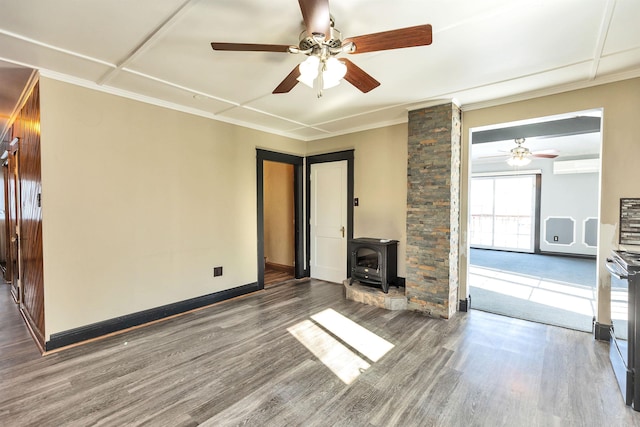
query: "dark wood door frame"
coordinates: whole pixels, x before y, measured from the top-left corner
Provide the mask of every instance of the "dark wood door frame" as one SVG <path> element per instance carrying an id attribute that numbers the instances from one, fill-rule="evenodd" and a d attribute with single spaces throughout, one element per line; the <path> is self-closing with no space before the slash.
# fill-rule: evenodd
<path id="1" fill-rule="evenodd" d="M 6 263 L 4 274 L 4 278 L 5 282 L 11 282 L 11 233 L 9 205 L 10 201 L 9 196 L 9 188 L 10 176 L 9 162 L 8 158 L 2 162 L 4 181 L 4 199 L 5 221 L 4 239 L 5 241 L 5 251 L 4 256 Z M 7 157 L 8 155 L 8 151 L 6 151 Z"/>
<path id="2" fill-rule="evenodd" d="M 297 156 L 264 150 L 262 149 L 257 149 L 257 229 L 258 247 L 257 254 L 258 276 L 258 289 L 264 289 L 264 179 L 263 175 L 264 167 L 264 161 L 270 161 L 294 165 L 294 216 L 295 228 L 294 232 L 295 252 L 295 278 L 302 278 L 308 276 L 308 262 L 305 266 L 304 249 L 303 218 L 303 158 Z"/>
<path id="3" fill-rule="evenodd" d="M 310 219 L 311 199 L 310 195 L 311 189 L 311 165 L 314 164 L 347 160 L 347 233 L 346 237 L 348 242 L 353 239 L 354 205 L 354 149 L 318 155 L 310 156 L 306 158 L 307 173 L 306 174 L 306 216 L 305 220 L 306 226 L 306 263 L 308 273 L 311 257 L 311 245 L 310 238 L 311 232 Z M 347 253 L 347 277 L 350 277 L 351 267 L 351 260 Z"/>
<path id="4" fill-rule="evenodd" d="M 19 281 L 21 280 L 19 256 L 20 258 L 19 235 L 18 233 L 20 221 L 20 197 L 18 163 L 18 148 L 12 146 L 8 148 L 7 168 L 6 199 L 6 213 L 7 233 L 6 237 L 7 253 L 7 279 L 11 284 L 11 293 L 14 299 L 17 304 L 22 304 L 22 287 Z"/>

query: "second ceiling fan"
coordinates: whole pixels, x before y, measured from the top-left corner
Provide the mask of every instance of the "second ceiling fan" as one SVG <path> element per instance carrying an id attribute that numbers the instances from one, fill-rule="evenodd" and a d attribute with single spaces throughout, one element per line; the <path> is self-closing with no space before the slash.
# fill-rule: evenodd
<path id="1" fill-rule="evenodd" d="M 432 26 L 428 24 L 347 38 L 343 40 L 341 34 L 334 26 L 334 22 L 330 13 L 328 0 L 298 0 L 306 29 L 300 36 L 298 46 L 284 45 L 217 42 L 211 42 L 212 49 L 222 51 L 253 51 L 304 54 L 309 56 L 303 63 L 295 67 L 274 90 L 273 94 L 290 92 L 300 82 L 317 89 L 318 97 L 322 97 L 322 90 L 337 85 L 342 77 L 362 92 L 366 93 L 379 86 L 379 82 L 348 59 L 336 57 L 342 53 L 355 54 L 402 48 L 428 45 L 432 43 Z"/>

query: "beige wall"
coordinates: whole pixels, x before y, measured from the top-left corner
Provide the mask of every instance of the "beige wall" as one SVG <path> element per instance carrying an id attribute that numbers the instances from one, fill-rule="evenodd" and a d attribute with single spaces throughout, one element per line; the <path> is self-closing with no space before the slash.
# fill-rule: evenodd
<path id="1" fill-rule="evenodd" d="M 610 324 L 610 278 L 603 265 L 603 260 L 611 250 L 617 248 L 619 197 L 640 197 L 640 170 L 635 163 L 640 156 L 640 119 L 640 78 L 493 107 L 463 111 L 462 178 L 460 244 L 460 299 L 467 295 L 467 224 L 469 164 L 469 128 L 599 108 L 603 108 L 603 133 L 600 220 L 598 259 L 598 322 Z M 406 179 L 407 133 L 406 124 L 402 124 L 308 143 L 308 155 L 355 148 L 355 197 L 359 197 L 361 206 L 354 208 L 354 236 L 376 236 L 400 239 L 399 276 L 406 277 Z"/>
<path id="2" fill-rule="evenodd" d="M 387 238 L 399 240 L 398 252 L 398 276 L 406 277 L 406 230 L 407 178 L 407 143 L 408 139 L 407 124 L 401 124 L 392 126 L 335 137 L 319 141 L 308 142 L 308 155 L 318 154 L 350 149 L 354 149 L 354 197 L 359 198 L 359 206 L 354 208 L 354 237 L 370 237 Z"/>
<path id="3" fill-rule="evenodd" d="M 311 155 L 355 148 L 355 195 L 361 204 L 354 208 L 354 236 L 370 236 L 400 240 L 398 274 L 405 278 L 407 126 L 402 124 L 306 143 L 173 111 L 43 78 L 41 82 L 43 213 L 46 335 L 122 315 L 246 284 L 256 282 L 256 147 L 300 155 Z M 599 254 L 599 322 L 609 323 L 609 279 L 600 261 L 617 245 L 618 202 L 620 197 L 640 197 L 636 159 L 640 157 L 640 101 L 640 78 L 506 105 L 463 112 L 461 263 L 461 297 L 466 294 L 468 131 L 473 127 L 603 107 L 602 191 Z M 224 276 L 213 279 L 212 267 L 223 265 Z"/>
<path id="4" fill-rule="evenodd" d="M 42 77 L 41 90 L 42 184 L 46 337 L 58 332 L 127 314 L 255 282 L 257 278 L 256 147 L 304 155 L 305 143 L 90 90 Z M 213 278 L 213 266 L 224 266 L 224 276 Z"/>
<path id="5" fill-rule="evenodd" d="M 637 165 L 640 154 L 640 144 L 638 139 L 640 134 L 640 78 L 615 83 L 493 107 L 463 112 L 463 177 L 461 213 L 461 246 L 460 250 L 461 298 L 466 294 L 468 179 L 469 129 L 480 126 L 495 124 L 599 108 L 603 108 L 603 131 L 600 220 L 598 259 L 598 322 L 610 325 L 610 278 L 602 263 L 611 250 L 617 248 L 618 236 L 619 198 L 624 197 L 640 197 L 640 169 Z"/>
<path id="6" fill-rule="evenodd" d="M 295 258 L 294 199 L 294 165 L 268 161 L 264 161 L 263 168 L 264 198 L 264 253 L 267 262 L 294 267 Z"/>

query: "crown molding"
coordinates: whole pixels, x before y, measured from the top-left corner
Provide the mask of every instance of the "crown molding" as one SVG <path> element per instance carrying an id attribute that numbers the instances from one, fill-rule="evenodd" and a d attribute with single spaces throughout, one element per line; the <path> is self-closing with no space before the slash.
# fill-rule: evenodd
<path id="1" fill-rule="evenodd" d="M 227 117 L 222 116 L 209 112 L 162 100 L 106 85 L 103 86 L 91 81 L 44 69 L 40 69 L 40 75 L 44 77 L 78 86 L 104 93 L 121 97 L 144 103 L 153 105 L 177 111 L 226 123 L 288 138 L 298 140 L 303 140 L 299 136 L 282 131 L 272 129 Z"/>
<path id="2" fill-rule="evenodd" d="M 511 103 L 529 100 L 541 97 L 554 95 L 562 93 L 594 87 L 640 77 L 640 69 L 636 69 L 620 73 L 611 74 L 591 80 L 585 81 L 581 81 L 540 89 L 500 98 L 463 105 L 461 108 L 463 112 L 498 106 Z"/>
<path id="3" fill-rule="evenodd" d="M 350 128 L 336 132 L 328 131 L 321 126 L 332 122 L 332 121 L 311 125 L 306 125 L 288 120 L 293 124 L 302 125 L 290 131 L 280 131 L 205 111 L 158 99 L 110 86 L 100 85 L 94 82 L 45 69 L 41 69 L 39 74 L 45 77 L 94 90 L 173 110 L 239 126 L 304 142 L 309 142 L 405 123 L 409 121 L 407 117 Z M 403 107 L 408 111 L 431 107 L 445 103 L 455 103 L 463 112 L 492 107 L 592 87 L 640 77 L 640 69 L 604 76 L 593 80 L 576 82 L 522 93 L 510 96 L 469 104 L 462 104 L 455 98 L 440 98 L 412 104 L 396 105 L 389 108 Z M 300 129 L 311 129 L 326 133 L 326 135 L 305 137 L 293 133 Z M 274 117 L 276 116 L 251 107 L 230 103 L 230 108 L 245 108 L 254 112 Z M 357 115 L 361 116 L 388 108 L 384 108 Z"/>

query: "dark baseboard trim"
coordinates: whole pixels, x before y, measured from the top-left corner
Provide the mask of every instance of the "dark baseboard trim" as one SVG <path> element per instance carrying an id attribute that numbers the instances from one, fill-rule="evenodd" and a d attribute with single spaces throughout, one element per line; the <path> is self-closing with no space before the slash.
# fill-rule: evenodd
<path id="1" fill-rule="evenodd" d="M 596 340 L 609 342 L 610 340 L 610 335 L 611 325 L 603 324 L 600 323 L 596 321 L 593 324 L 594 337 Z"/>
<path id="2" fill-rule="evenodd" d="M 587 259 L 591 259 L 595 260 L 597 257 L 596 255 L 582 254 L 566 253 L 547 251 L 540 251 L 539 254 L 542 255 L 546 255 L 562 257 L 578 258 Z"/>
<path id="3" fill-rule="evenodd" d="M 45 351 L 49 351 L 77 343 L 151 322 L 199 308 L 259 290 L 257 282 L 238 287 L 181 301 L 174 303 L 126 315 L 54 334 L 51 335 L 50 340 L 45 343 Z"/>
<path id="4" fill-rule="evenodd" d="M 470 310 L 471 306 L 471 298 L 470 296 L 466 298 L 459 300 L 459 305 L 458 310 L 461 312 L 467 312 Z"/>
<path id="5" fill-rule="evenodd" d="M 534 252 L 527 252 L 508 250 L 499 249 L 495 249 L 476 247 L 471 247 L 471 249 L 478 250 L 499 252 L 518 253 L 534 255 L 545 255 L 563 257 L 577 258 L 592 259 L 596 259 L 597 257 L 596 255 L 582 254 L 567 253 L 548 251 L 542 251 L 538 250 Z"/>

